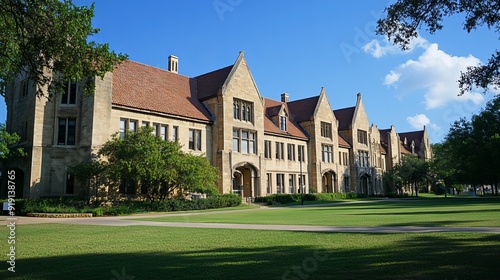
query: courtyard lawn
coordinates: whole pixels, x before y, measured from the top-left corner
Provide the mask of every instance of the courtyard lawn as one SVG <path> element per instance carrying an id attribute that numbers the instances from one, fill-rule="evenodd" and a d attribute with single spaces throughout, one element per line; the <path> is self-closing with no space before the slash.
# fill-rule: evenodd
<path id="1" fill-rule="evenodd" d="M 40 224 L 36 225 L 19 225 L 16 229 L 16 273 L 7 271 L 8 264 L 4 261 L 0 271 L 0 279 L 35 279 L 40 280 L 77 279 L 221 279 L 495 279 L 498 274 L 498 265 L 500 261 L 500 235 L 473 233 L 352 234 L 344 233 L 322 233 L 213 229 L 157 227 L 122 227 L 55 224 Z M 0 246 L 5 261 L 9 246 L 5 239 Z M 9 234 L 5 226 L 0 229 L 0 235 L 5 237 Z"/>
<path id="2" fill-rule="evenodd" d="M 187 216 L 170 216 L 151 218 L 143 218 L 142 220 L 170 222 L 197 222 L 263 224 L 347 226 L 433 226 L 500 227 L 500 199 L 492 197 L 487 198 L 457 198 L 394 200 L 384 200 L 358 201 L 348 204 L 337 203 L 330 205 L 317 205 L 313 207 L 281 207 L 229 213 L 222 212 L 210 214 Z"/>

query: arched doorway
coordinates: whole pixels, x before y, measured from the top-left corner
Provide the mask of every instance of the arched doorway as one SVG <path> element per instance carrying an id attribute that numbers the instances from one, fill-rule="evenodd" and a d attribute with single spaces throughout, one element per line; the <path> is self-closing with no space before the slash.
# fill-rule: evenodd
<path id="1" fill-rule="evenodd" d="M 246 162 L 248 163 L 240 163 L 236 165 L 233 169 L 232 192 L 239 195 L 243 197 L 255 197 L 260 195 L 259 181 L 258 180 L 257 170 L 253 164 Z"/>
<path id="2" fill-rule="evenodd" d="M 360 178 L 360 190 L 362 194 L 369 195 L 369 183 L 370 175 L 369 175 L 365 173 Z"/>
<path id="3" fill-rule="evenodd" d="M 329 193 L 338 192 L 337 179 L 336 173 L 331 170 L 327 170 L 329 171 L 324 172 L 322 176 L 322 192 L 327 193 Z"/>

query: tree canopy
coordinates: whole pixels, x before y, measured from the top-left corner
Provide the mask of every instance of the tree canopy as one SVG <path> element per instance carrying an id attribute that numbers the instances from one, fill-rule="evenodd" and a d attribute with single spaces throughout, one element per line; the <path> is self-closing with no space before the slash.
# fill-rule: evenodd
<path id="1" fill-rule="evenodd" d="M 215 167 L 211 166 L 209 160 L 203 156 L 196 156 L 182 151 L 178 142 L 166 141 L 152 134 L 152 128 L 142 127 L 136 132 L 128 131 L 125 138 L 120 138 L 117 133 L 107 142 L 103 146 L 98 153 L 98 164 L 85 162 L 72 167 L 72 170 L 80 181 L 93 181 L 96 185 L 104 182 L 103 177 L 107 178 L 111 185 L 127 184 L 126 188 L 121 191 L 134 193 L 139 191 L 147 195 L 150 200 L 165 199 L 174 193 L 195 192 L 210 194 L 216 194 L 218 191 L 216 187 L 217 171 Z"/>
<path id="2" fill-rule="evenodd" d="M 3 124 L 0 124 L 0 160 L 4 160 L 17 156 L 22 156 L 27 155 L 22 147 L 13 147 L 13 145 L 17 145 L 20 140 L 20 136 L 15 133 L 8 133 L 6 129 L 5 124 L 1 123 Z"/>
<path id="3" fill-rule="evenodd" d="M 500 95 L 487 103 L 486 107 L 478 114 L 473 115 L 470 120 L 463 118 L 453 123 L 443 143 L 436 146 L 434 157 L 434 161 L 437 166 L 439 171 L 438 176 L 448 185 L 458 183 L 477 185 L 496 185 L 493 191 L 495 194 L 500 178 Z"/>
<path id="4" fill-rule="evenodd" d="M 398 45 L 403 49 L 408 49 L 412 39 L 418 37 L 418 29 L 425 27 L 428 32 L 432 34 L 443 28 L 443 19 L 456 14 L 463 14 L 466 16 L 462 27 L 469 33 L 475 30 L 479 27 L 484 26 L 498 33 L 500 32 L 500 1 L 496 0 L 481 0 L 475 1 L 453 0 L 398 0 L 397 2 L 389 6 L 385 9 L 386 17 L 377 21 L 376 34 L 386 35 L 391 42 Z M 482 88 L 487 91 L 489 84 L 497 88 L 500 84 L 500 52 L 496 49 L 487 63 L 488 64 L 468 67 L 467 71 L 461 73 L 461 77 L 458 81 L 461 95 L 469 91 L 476 87 Z"/>
<path id="5" fill-rule="evenodd" d="M 88 39 L 100 30 L 91 26 L 94 15 L 94 5 L 79 7 L 73 4 L 71 0 L 0 0 L 0 94 L 4 95 L 6 86 L 18 73 L 22 73 L 37 84 L 37 96 L 47 96 L 43 89 L 49 86 L 49 96 L 57 90 L 62 88 L 63 82 L 56 78 L 59 74 L 65 80 L 84 81 L 85 94 L 94 94 L 94 76 L 103 78 L 105 73 L 112 70 L 114 65 L 125 59 L 128 56 L 110 51 L 108 44 L 100 44 Z"/>

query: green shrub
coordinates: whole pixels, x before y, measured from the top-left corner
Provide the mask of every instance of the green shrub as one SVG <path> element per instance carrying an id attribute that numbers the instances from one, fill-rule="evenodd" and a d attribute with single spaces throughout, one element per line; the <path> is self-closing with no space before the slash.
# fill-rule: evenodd
<path id="1" fill-rule="evenodd" d="M 332 201 L 346 199 L 351 199 L 365 197 L 364 195 L 353 193 L 309 193 L 303 195 L 304 201 Z M 287 204 L 295 202 L 301 202 L 302 198 L 301 194 L 296 193 L 294 194 L 274 194 L 262 197 L 257 197 L 254 202 L 264 202 L 268 205 L 279 204 Z"/>
<path id="2" fill-rule="evenodd" d="M 44 199 L 26 199 L 23 206 L 22 205 L 21 213 L 25 214 L 28 213 L 78 213 L 79 209 L 71 204 L 67 204 L 68 202 L 64 200 L 60 199 L 52 199 L 46 198 Z"/>
<path id="3" fill-rule="evenodd" d="M 104 215 L 104 209 L 101 207 L 97 207 L 92 209 L 91 208 L 91 213 L 92 213 L 94 217 L 99 217 Z"/>
<path id="4" fill-rule="evenodd" d="M 241 205 L 242 201 L 240 196 L 232 194 L 219 195 L 211 196 L 205 199 L 192 200 L 174 199 L 162 201 L 147 202 L 145 201 L 133 201 L 121 202 L 115 205 L 107 207 L 95 207 L 86 206 L 78 200 L 62 198 L 52 198 L 36 199 L 16 200 L 16 214 L 21 215 L 28 213 L 91 213 L 95 216 L 103 216 L 108 215 L 112 216 L 133 214 L 148 211 L 168 212 L 177 211 L 200 210 L 227 207 L 233 207 Z"/>
<path id="5" fill-rule="evenodd" d="M 388 192 L 388 195 L 386 195 L 390 198 L 394 198 L 398 197 L 397 193 L 395 192 Z"/>

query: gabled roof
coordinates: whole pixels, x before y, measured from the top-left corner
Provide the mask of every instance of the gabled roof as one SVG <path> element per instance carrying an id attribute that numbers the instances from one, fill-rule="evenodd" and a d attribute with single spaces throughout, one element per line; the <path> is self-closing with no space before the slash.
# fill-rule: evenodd
<path id="1" fill-rule="evenodd" d="M 278 115 L 281 110 L 281 109 L 284 105 L 280 103 L 279 104 L 279 105 L 269 107 L 265 107 L 267 116 L 272 117 Z"/>
<path id="2" fill-rule="evenodd" d="M 385 146 L 381 145 L 380 146 L 380 153 L 383 154 L 387 154 L 387 150 Z"/>
<path id="3" fill-rule="evenodd" d="M 199 101 L 196 96 L 197 85 L 195 80 L 184 76 L 161 69 L 128 60 L 116 66 L 113 72 L 112 93 L 112 104 L 132 108 L 196 119 L 206 121 L 210 121 L 210 114 L 204 106 Z"/>
<path id="4" fill-rule="evenodd" d="M 338 136 L 338 142 L 340 147 L 349 148 L 351 148 L 351 146 L 339 133 Z"/>
<path id="5" fill-rule="evenodd" d="M 346 130 L 350 127 L 349 126 L 352 122 L 356 107 L 354 106 L 355 107 L 350 107 L 336 110 L 332 110 L 335 116 L 339 123 L 339 128 L 338 126 L 339 131 Z"/>
<path id="6" fill-rule="evenodd" d="M 424 136 L 424 130 L 420 130 L 422 131 L 415 131 L 400 133 L 398 133 L 401 141 L 404 146 L 404 140 L 406 137 L 407 141 L 407 150 L 408 148 L 410 152 L 411 150 L 411 145 L 410 147 L 412 140 L 415 144 L 415 148 L 414 146 L 415 153 L 419 154 L 421 142 Z"/>
<path id="7" fill-rule="evenodd" d="M 197 95 L 198 99 L 203 100 L 207 99 L 211 97 L 216 96 L 219 90 L 224 84 L 226 80 L 234 65 L 232 65 L 227 67 L 195 77 L 197 85 Z"/>
<path id="8" fill-rule="evenodd" d="M 264 118 L 264 131 L 266 132 L 278 134 L 285 136 L 291 136 L 296 137 L 303 138 L 307 139 L 308 137 L 294 119 L 294 118 L 290 113 L 287 103 L 282 103 L 282 102 L 266 98 L 264 98 L 264 111 L 265 109 Z M 280 130 L 278 126 L 270 118 L 277 115 L 281 109 L 283 105 L 288 112 L 287 125 L 287 131 Z M 274 113 L 274 115 L 268 115 L 268 112 Z"/>
<path id="9" fill-rule="evenodd" d="M 387 144 L 388 142 L 387 134 L 392 130 L 390 129 L 379 129 L 380 135 L 380 139 L 381 143 L 383 143 Z"/>
<path id="10" fill-rule="evenodd" d="M 319 95 L 317 96 L 308 98 L 294 101 L 290 102 L 287 103 L 287 105 L 290 110 L 290 114 L 292 114 L 294 118 L 295 121 L 300 123 L 301 122 L 313 119 L 315 110 L 320 96 Z"/>
<path id="11" fill-rule="evenodd" d="M 405 146 L 402 141 L 401 143 L 400 141 L 400 148 L 401 154 L 409 154 L 413 153 L 411 151 L 411 146 L 410 148 L 406 147 Z"/>

